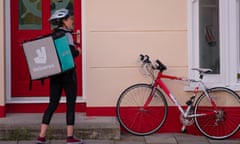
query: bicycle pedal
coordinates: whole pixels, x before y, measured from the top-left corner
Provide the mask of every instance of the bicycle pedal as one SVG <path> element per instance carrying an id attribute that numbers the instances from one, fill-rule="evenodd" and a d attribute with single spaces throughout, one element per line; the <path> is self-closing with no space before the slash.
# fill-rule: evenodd
<path id="1" fill-rule="evenodd" d="M 181 133 L 186 133 L 187 131 L 186 126 L 183 125 L 181 129 Z"/>
<path id="2" fill-rule="evenodd" d="M 187 133 L 187 129 L 186 128 L 183 130 L 181 130 L 181 133 Z"/>

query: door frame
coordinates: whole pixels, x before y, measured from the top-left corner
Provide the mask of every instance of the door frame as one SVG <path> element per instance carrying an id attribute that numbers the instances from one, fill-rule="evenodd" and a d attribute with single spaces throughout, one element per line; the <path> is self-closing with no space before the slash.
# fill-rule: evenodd
<path id="1" fill-rule="evenodd" d="M 10 17 L 11 13 L 10 6 L 10 0 L 5 0 L 5 43 L 6 41 L 5 50 L 5 62 L 6 66 L 5 68 L 6 76 L 5 74 L 6 80 L 6 98 L 5 100 L 6 104 L 11 104 L 18 103 L 16 104 L 39 103 L 48 103 L 50 98 L 46 97 L 14 97 L 13 99 L 11 92 L 11 21 Z M 81 8 L 82 16 L 81 15 L 82 22 L 82 36 L 82 84 L 82 96 L 78 96 L 76 102 L 79 103 L 86 102 L 86 0 L 81 0 Z M 67 98 L 63 97 L 62 97 L 60 103 L 65 103 Z"/>

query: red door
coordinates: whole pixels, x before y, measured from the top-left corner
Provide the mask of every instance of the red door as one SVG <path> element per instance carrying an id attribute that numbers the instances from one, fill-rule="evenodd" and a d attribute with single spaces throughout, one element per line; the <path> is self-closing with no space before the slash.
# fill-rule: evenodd
<path id="1" fill-rule="evenodd" d="M 48 21 L 51 14 L 57 9 L 63 8 L 67 8 L 73 10 L 74 16 L 74 31 L 80 33 L 81 29 L 81 0 L 11 0 L 11 91 L 12 97 L 30 97 L 49 96 L 49 84 L 48 80 L 44 80 L 44 85 L 42 85 L 40 81 L 34 81 L 32 84 L 32 90 L 29 89 L 30 83 L 30 77 L 25 57 L 23 51 L 22 44 L 23 42 L 37 37 L 43 35 L 50 33 L 52 28 Z M 78 95 L 82 97 L 82 62 L 81 57 L 76 59 L 78 83 Z M 74 37 L 75 41 L 80 43 L 80 34 L 76 34 Z"/>

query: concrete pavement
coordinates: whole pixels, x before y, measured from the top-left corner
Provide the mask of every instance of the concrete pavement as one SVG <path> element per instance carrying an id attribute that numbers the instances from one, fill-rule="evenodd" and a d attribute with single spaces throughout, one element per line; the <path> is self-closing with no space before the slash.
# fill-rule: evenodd
<path id="1" fill-rule="evenodd" d="M 84 144 L 240 144 L 240 139 L 217 140 L 211 140 L 203 136 L 196 136 L 187 134 L 177 133 L 164 133 L 160 134 L 155 134 L 147 136 L 141 137 L 137 136 L 127 135 L 126 134 L 122 135 L 121 136 L 119 140 L 100 140 L 88 139 L 84 139 Z M 0 144 L 33 144 L 36 142 L 33 140 L 27 141 L 21 140 L 23 141 L 0 141 Z M 63 140 L 52 140 L 48 143 L 51 144 L 65 144 L 65 141 Z"/>
<path id="2" fill-rule="evenodd" d="M 203 136 L 197 136 L 189 134 L 177 133 L 166 133 L 154 134 L 147 136 L 142 137 L 138 136 L 134 136 L 129 134 L 122 134 L 120 131 L 120 127 L 115 117 L 91 117 L 87 116 L 83 113 L 76 114 L 76 122 L 75 131 L 77 135 L 84 139 L 84 144 L 240 144 L 240 138 L 235 139 L 233 138 L 225 140 L 211 140 Z M 4 118 L 0 118 L 0 144 L 34 144 L 35 140 L 39 133 L 42 114 L 9 114 Z M 59 139 L 65 137 L 65 114 L 54 114 L 54 115 L 48 135 L 51 139 L 49 144 L 64 144 L 65 140 Z"/>

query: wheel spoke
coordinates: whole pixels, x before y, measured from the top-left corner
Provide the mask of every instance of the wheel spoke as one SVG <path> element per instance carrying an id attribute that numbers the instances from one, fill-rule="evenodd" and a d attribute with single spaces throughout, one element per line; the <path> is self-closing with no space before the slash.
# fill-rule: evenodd
<path id="1" fill-rule="evenodd" d="M 158 90 L 156 90 L 155 94 L 151 99 L 146 107 L 144 107 L 145 104 L 151 92 L 152 88 L 150 85 L 146 84 L 137 84 L 135 85 L 130 87 L 125 90 L 120 96 L 117 103 L 117 117 L 122 127 L 128 131 L 129 132 L 135 135 L 147 135 L 155 132 L 162 126 L 166 119 L 167 113 L 167 103 L 165 98 L 163 94 Z"/>

